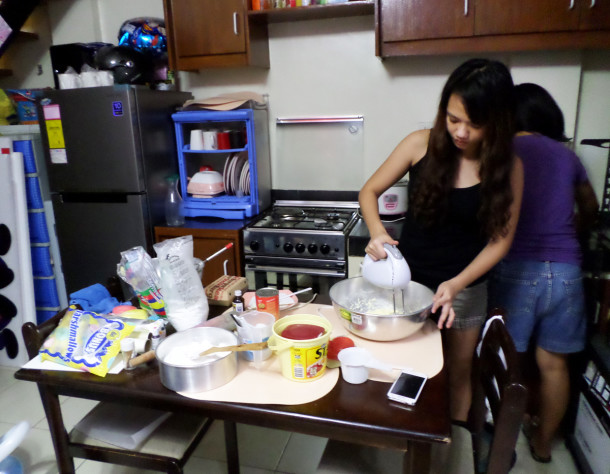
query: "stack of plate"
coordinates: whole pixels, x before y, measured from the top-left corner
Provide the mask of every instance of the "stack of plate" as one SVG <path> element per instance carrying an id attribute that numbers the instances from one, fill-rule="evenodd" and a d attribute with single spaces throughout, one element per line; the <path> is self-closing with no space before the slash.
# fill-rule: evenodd
<path id="1" fill-rule="evenodd" d="M 228 195 L 234 195 L 242 193 L 245 195 L 250 195 L 250 174 L 247 153 L 243 152 L 239 152 L 231 155 L 226 160 L 223 173 L 223 179 L 225 191 Z"/>

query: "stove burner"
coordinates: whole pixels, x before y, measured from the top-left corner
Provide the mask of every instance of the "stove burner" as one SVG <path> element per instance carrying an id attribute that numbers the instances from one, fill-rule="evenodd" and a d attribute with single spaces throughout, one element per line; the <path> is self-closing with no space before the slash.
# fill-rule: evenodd
<path id="1" fill-rule="evenodd" d="M 276 206 L 263 215 L 263 217 L 251 226 L 255 228 L 286 229 L 294 229 L 314 231 L 341 231 L 348 226 L 352 219 L 355 211 L 353 209 L 331 208 Z"/>

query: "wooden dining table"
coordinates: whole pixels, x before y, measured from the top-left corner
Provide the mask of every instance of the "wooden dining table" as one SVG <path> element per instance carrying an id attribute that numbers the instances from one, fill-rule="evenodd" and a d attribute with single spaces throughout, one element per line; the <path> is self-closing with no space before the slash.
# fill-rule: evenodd
<path id="1" fill-rule="evenodd" d="M 449 443 L 451 430 L 448 396 L 448 382 L 445 368 L 428 380 L 416 405 L 410 406 L 388 400 L 386 395 L 390 384 L 371 380 L 361 384 L 349 384 L 340 377 L 330 392 L 314 401 L 297 405 L 248 403 L 200 400 L 184 396 L 165 387 L 161 382 L 157 360 L 135 369 L 101 377 L 88 373 L 21 368 L 14 374 L 17 379 L 44 385 L 52 395 L 49 402 L 61 413 L 59 395 L 179 412 L 189 412 L 224 421 L 226 450 L 229 473 L 239 473 L 239 454 L 236 423 L 248 424 L 328 438 L 341 441 L 404 451 L 403 473 L 424 473 L 429 471 L 431 447 L 436 443 Z M 73 463 L 67 452 L 67 437 L 62 415 L 48 420 L 60 472 L 73 472 Z"/>

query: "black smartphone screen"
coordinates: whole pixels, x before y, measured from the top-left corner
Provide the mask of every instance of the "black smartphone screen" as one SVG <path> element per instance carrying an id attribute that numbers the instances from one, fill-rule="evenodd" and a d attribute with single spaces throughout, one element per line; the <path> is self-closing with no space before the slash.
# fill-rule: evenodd
<path id="1" fill-rule="evenodd" d="M 414 399 L 417 395 L 422 385 L 425 381 L 425 378 L 412 374 L 402 373 L 397 380 L 391 392 L 394 394 L 402 396 L 407 398 Z"/>

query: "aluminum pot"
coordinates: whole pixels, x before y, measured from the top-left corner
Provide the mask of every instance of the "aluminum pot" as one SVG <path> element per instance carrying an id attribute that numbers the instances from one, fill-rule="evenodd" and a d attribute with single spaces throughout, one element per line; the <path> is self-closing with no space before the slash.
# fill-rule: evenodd
<path id="1" fill-rule="evenodd" d="M 170 390 L 188 392 L 199 392 L 211 390 L 227 383 L 236 376 L 238 365 L 237 352 L 221 352 L 202 357 L 196 357 L 199 353 L 213 346 L 226 346 L 238 344 L 237 337 L 229 330 L 213 327 L 196 327 L 172 334 L 160 343 L 155 353 L 159 366 L 160 377 L 162 384 Z"/>
<path id="2" fill-rule="evenodd" d="M 410 336 L 420 329 L 430 314 L 433 302 L 433 291 L 423 285 L 412 281 L 402 293 L 403 300 L 402 305 L 398 304 L 396 308 L 404 308 L 404 314 L 392 314 L 394 309 L 394 290 L 385 289 L 372 285 L 361 277 L 354 277 L 337 282 L 331 288 L 329 293 L 334 308 L 344 326 L 352 333 L 363 338 L 378 341 L 389 341 L 401 339 Z M 401 294 L 400 289 L 396 295 Z"/>

